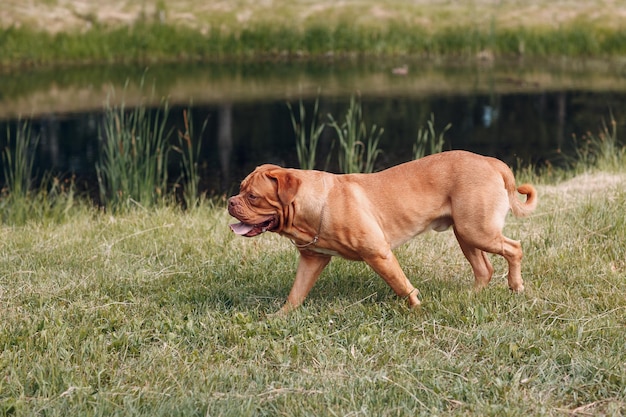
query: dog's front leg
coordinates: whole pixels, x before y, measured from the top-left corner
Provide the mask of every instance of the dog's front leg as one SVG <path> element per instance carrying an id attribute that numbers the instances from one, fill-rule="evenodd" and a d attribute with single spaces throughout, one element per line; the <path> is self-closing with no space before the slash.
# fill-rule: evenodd
<path id="1" fill-rule="evenodd" d="M 393 252 L 389 249 L 386 253 L 379 254 L 375 254 L 364 259 L 366 263 L 372 267 L 376 273 L 378 273 L 399 297 L 406 298 L 410 308 L 414 308 L 420 306 L 420 302 L 417 296 L 419 291 L 412 285 L 404 273 Z"/>
<path id="2" fill-rule="evenodd" d="M 286 302 L 278 313 L 281 314 L 287 313 L 301 305 L 317 280 L 322 271 L 329 262 L 332 257 L 314 254 L 313 256 L 305 251 L 301 251 L 295 279 Z"/>

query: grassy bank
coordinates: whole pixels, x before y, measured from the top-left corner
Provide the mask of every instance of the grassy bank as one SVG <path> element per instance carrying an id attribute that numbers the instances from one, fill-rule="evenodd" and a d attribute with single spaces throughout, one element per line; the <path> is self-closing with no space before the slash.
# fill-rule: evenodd
<path id="1" fill-rule="evenodd" d="M 378 276 L 362 264 L 334 259 L 303 307 L 286 318 L 264 318 L 282 304 L 295 274 L 296 252 L 288 241 L 269 234 L 253 239 L 236 238 L 228 229 L 229 218 L 222 207 L 206 203 L 183 214 L 176 208 L 135 209 L 111 217 L 84 205 L 63 222 L 30 222 L 22 227 L 0 226 L 0 370 L 0 414 L 61 416 L 72 415 L 425 415 L 619 415 L 626 411 L 625 289 L 625 173 L 582 174 L 568 181 L 539 187 L 540 207 L 529 220 L 509 219 L 505 234 L 521 240 L 525 249 L 523 269 L 527 292 L 513 296 L 506 287 L 505 266 L 496 258 L 497 275 L 488 289 L 478 294 L 471 291 L 471 272 L 450 232 L 423 235 L 397 251 L 400 262 L 422 295 L 423 309 L 409 312 Z"/>
<path id="2" fill-rule="evenodd" d="M 10 2 L 0 24 L 4 28 L 0 34 L 0 64 L 6 67 L 33 65 L 200 60 L 212 61 L 294 57 L 408 55 L 429 56 L 453 55 L 490 57 L 499 55 L 558 56 L 612 56 L 626 54 L 626 32 L 621 28 L 619 18 L 626 10 L 626 2 L 609 2 L 605 5 L 580 1 L 534 1 L 521 4 L 514 2 L 495 5 L 485 0 L 456 3 L 385 1 L 341 2 L 321 1 L 316 3 L 279 1 L 269 3 L 248 1 L 226 4 L 222 2 L 202 3 L 190 0 L 142 2 L 140 6 L 120 0 L 112 2 L 107 7 L 64 1 L 51 2 L 39 0 L 31 8 Z"/>

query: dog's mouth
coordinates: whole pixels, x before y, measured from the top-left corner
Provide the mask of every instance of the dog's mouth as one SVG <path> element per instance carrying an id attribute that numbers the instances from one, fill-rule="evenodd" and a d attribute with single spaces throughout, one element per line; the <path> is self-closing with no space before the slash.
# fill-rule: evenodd
<path id="1" fill-rule="evenodd" d="M 265 232 L 274 230 L 278 226 L 277 216 L 273 216 L 266 221 L 256 224 L 249 224 L 242 222 L 236 223 L 230 225 L 231 230 L 238 235 L 247 237 L 251 237 L 256 236 Z"/>

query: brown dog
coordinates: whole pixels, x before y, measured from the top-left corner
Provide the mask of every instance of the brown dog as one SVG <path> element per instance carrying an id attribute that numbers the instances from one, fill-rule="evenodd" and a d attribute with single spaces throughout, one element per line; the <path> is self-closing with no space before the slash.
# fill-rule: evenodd
<path id="1" fill-rule="evenodd" d="M 392 250 L 417 235 L 428 230 L 443 231 L 451 226 L 464 254 L 472 266 L 476 288 L 485 287 L 490 281 L 494 270 L 485 252 L 499 254 L 508 261 L 508 286 L 516 293 L 524 289 L 521 273 L 522 250 L 520 243 L 501 235 L 509 208 L 517 216 L 526 216 L 536 208 L 537 193 L 532 185 L 525 184 L 516 189 L 513 172 L 500 160 L 463 151 L 449 151 L 399 165 L 374 174 L 353 174 L 337 175 L 324 172 L 281 168 L 274 165 L 261 165 L 242 181 L 239 194 L 228 199 L 228 212 L 241 222 L 230 227 L 237 234 L 250 237 L 269 231 L 288 237 L 300 251 L 300 258 L 295 280 L 282 312 L 294 309 L 302 303 L 332 256 L 365 261 L 382 277 L 398 296 L 407 298 L 411 307 L 419 306 L 417 291 L 404 274 Z M 527 196 L 524 204 L 517 198 L 516 191 Z"/>

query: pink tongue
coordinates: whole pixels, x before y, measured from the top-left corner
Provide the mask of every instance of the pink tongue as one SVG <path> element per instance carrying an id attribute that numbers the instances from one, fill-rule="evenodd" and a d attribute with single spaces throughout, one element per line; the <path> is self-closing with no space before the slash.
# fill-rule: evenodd
<path id="1" fill-rule="evenodd" d="M 244 235 L 250 232 L 254 227 L 253 225 L 245 224 L 241 222 L 240 223 L 232 224 L 230 226 L 231 230 L 238 235 Z"/>

